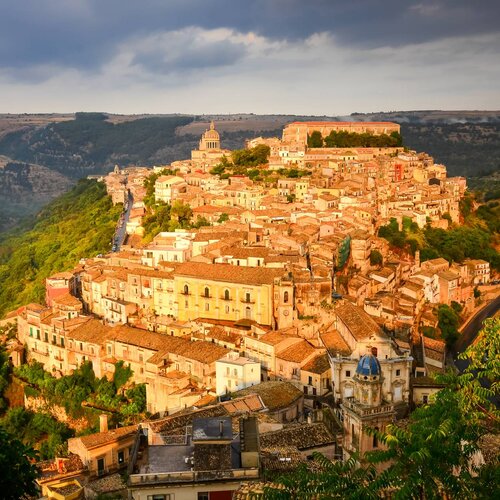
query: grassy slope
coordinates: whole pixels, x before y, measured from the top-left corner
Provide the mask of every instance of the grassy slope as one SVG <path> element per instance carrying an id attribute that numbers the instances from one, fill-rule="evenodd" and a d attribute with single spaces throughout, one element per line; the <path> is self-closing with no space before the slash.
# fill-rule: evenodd
<path id="1" fill-rule="evenodd" d="M 94 181 L 82 180 L 74 188 L 51 203 L 38 214 L 36 222 L 29 228 L 16 234 L 2 236 L 0 243 L 0 317 L 8 311 L 20 305 L 33 301 L 43 301 L 44 293 L 44 279 L 54 273 L 70 269 L 83 257 L 89 257 L 109 250 L 115 227 L 121 210 L 121 206 L 113 207 L 110 199 L 106 193 L 105 186 Z"/>

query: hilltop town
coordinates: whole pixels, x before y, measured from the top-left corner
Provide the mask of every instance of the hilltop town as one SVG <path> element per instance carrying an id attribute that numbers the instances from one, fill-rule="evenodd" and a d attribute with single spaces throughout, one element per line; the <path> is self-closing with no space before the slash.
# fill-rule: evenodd
<path id="1" fill-rule="evenodd" d="M 39 482 L 45 495 L 62 488 L 100 492 L 127 491 L 135 499 L 230 498 L 236 490 L 242 499 L 253 481 L 262 480 L 261 470 L 279 472 L 292 470 L 318 450 L 330 458 L 346 458 L 379 448 L 378 438 L 367 432 L 367 427 L 383 430 L 389 423 L 406 418 L 412 409 L 427 402 L 442 386 L 431 377 L 452 363 L 449 348 L 453 340 L 441 329 L 440 311 L 453 311 L 469 318 L 489 291 L 492 274 L 488 260 L 467 258 L 454 262 L 394 243 L 389 236 L 413 233 L 415 239 L 425 227 L 445 229 L 463 222 L 461 207 L 467 189 L 465 177 L 448 177 L 446 168 L 427 154 L 403 147 L 399 124 L 387 122 L 294 122 L 285 126 L 282 137 L 248 139 L 245 150 L 224 150 L 215 123 L 211 122 L 190 158 L 155 167 L 119 167 L 95 180 L 104 183 L 113 203 L 124 207 L 109 253 L 85 256 L 73 270 L 62 270 L 46 279 L 45 304 L 29 303 L 8 314 L 3 324 L 15 323 L 16 335 L 9 342 L 9 355 L 14 365 L 37 362 L 55 379 L 69 375 L 88 363 L 96 376 L 112 379 L 118 365 L 132 370 L 131 383 L 145 386 L 145 410 L 125 426 L 110 428 L 106 408 L 101 407 L 100 432 L 68 439 L 67 456 L 43 464 Z M 123 468 L 129 472 L 125 483 L 115 473 Z M 36 397 L 26 397 L 30 405 L 36 405 Z"/>

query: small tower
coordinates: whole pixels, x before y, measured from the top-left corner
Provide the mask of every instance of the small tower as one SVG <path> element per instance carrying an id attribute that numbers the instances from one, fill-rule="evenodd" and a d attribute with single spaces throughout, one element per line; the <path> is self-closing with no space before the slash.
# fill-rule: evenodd
<path id="1" fill-rule="evenodd" d="M 357 451 L 362 457 L 365 452 L 377 449 L 380 445 L 376 436 L 368 435 L 367 428 L 375 429 L 381 431 L 385 429 L 386 425 L 393 421 L 395 413 L 393 405 L 382 400 L 382 391 L 383 377 L 380 364 L 377 358 L 375 348 L 368 347 L 368 353 L 362 356 L 357 365 L 356 372 L 353 378 L 354 384 L 354 397 L 345 399 L 342 406 L 344 416 L 343 423 L 344 431 L 343 448 L 345 459 Z"/>

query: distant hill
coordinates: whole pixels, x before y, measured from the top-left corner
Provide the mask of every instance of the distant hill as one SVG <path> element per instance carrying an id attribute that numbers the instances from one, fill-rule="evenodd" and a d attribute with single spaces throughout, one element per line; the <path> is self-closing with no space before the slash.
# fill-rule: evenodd
<path id="1" fill-rule="evenodd" d="M 7 229 L 17 222 L 20 218 L 32 214 L 61 193 L 69 189 L 73 183 L 69 178 L 58 172 L 42 166 L 24 163 L 5 161 L 0 161 L 0 232 Z"/>
<path id="2" fill-rule="evenodd" d="M 191 150 L 197 146 L 200 135 L 207 127 L 210 120 L 215 119 L 224 146 L 230 149 L 243 148 L 245 139 L 260 136 L 280 136 L 284 125 L 295 120 L 311 120 L 395 121 L 401 124 L 404 143 L 411 148 L 431 154 L 436 161 L 446 165 L 450 175 L 478 176 L 500 170 L 500 111 L 448 111 L 430 110 L 425 111 L 398 111 L 387 113 L 354 113 L 348 116 L 333 116 L 257 115 L 252 114 L 191 116 L 183 115 L 112 115 L 104 113 L 77 113 L 73 115 L 0 115 L 0 155 L 4 156 L 3 167 L 0 157 L 0 231 L 16 223 L 23 215 L 36 212 L 43 202 L 64 191 L 79 178 L 109 172 L 116 163 L 122 166 L 137 164 L 147 166 L 167 164 L 175 160 L 188 158 Z"/>
<path id="3" fill-rule="evenodd" d="M 111 242 L 121 210 L 121 206 L 112 207 L 111 198 L 107 196 L 104 184 L 89 180 L 80 180 L 72 190 L 53 201 L 41 211 L 31 225 L 19 230 L 14 234 L 5 233 L 0 236 L 0 317 L 8 311 L 20 305 L 35 301 L 44 301 L 44 279 L 54 273 L 72 268 L 83 257 L 90 257 L 110 250 Z"/>

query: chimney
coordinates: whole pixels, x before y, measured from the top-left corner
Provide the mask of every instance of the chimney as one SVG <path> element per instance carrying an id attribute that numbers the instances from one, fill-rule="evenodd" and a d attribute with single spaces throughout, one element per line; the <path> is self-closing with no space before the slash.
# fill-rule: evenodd
<path id="1" fill-rule="evenodd" d="M 101 433 L 105 432 L 108 432 L 108 415 L 104 414 L 99 415 L 100 431 Z"/>

